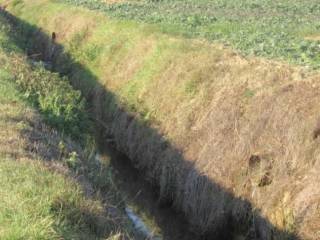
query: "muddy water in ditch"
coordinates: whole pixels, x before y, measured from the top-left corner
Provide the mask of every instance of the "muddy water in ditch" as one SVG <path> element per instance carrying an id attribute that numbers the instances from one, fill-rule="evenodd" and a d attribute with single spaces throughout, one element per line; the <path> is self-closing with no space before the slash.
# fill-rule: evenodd
<path id="1" fill-rule="evenodd" d="M 126 204 L 126 213 L 136 229 L 141 233 L 139 239 L 145 239 L 156 240 L 160 239 L 167 240 L 191 240 L 204 239 L 194 234 L 183 215 L 177 212 L 170 207 L 159 206 L 157 193 L 152 185 L 145 180 L 139 171 L 132 166 L 132 164 L 128 158 L 111 147 L 104 146 L 100 148 L 99 159 L 109 159 L 109 160 L 114 171 L 114 181 L 118 189 L 124 196 Z"/>

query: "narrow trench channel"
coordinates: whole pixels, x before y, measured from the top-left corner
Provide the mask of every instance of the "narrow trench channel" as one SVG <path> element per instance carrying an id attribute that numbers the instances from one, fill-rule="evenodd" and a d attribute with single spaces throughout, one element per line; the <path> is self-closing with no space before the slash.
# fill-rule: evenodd
<path id="1" fill-rule="evenodd" d="M 124 197 L 126 206 L 125 211 L 133 226 L 136 232 L 135 239 L 140 240 L 221 240 L 242 239 L 242 238 L 232 236 L 231 232 L 226 231 L 218 237 L 215 233 L 214 238 L 211 234 L 201 235 L 188 223 L 187 219 L 181 212 L 177 211 L 169 204 L 159 204 L 159 193 L 157 186 L 153 185 L 145 179 L 144 174 L 139 170 L 134 167 L 130 159 L 124 154 L 120 152 L 107 140 L 100 135 L 102 134 L 96 134 L 96 138 L 99 143 L 97 157 L 99 161 L 103 164 L 103 159 L 108 159 L 113 171 L 113 179 L 116 187 Z M 40 62 L 45 66 L 47 70 L 54 72 L 51 61 L 39 59 L 34 62 Z M 96 125 L 95 133 L 101 133 L 100 129 Z"/>
<path id="2" fill-rule="evenodd" d="M 169 204 L 167 205 L 159 204 L 159 193 L 158 188 L 150 183 L 144 178 L 144 174 L 134 167 L 129 158 L 115 149 L 109 142 L 100 135 L 99 123 L 94 123 L 97 124 L 95 131 L 98 132 L 97 137 L 99 144 L 99 159 L 109 158 L 113 169 L 114 179 L 117 188 L 125 198 L 126 206 L 125 210 L 128 216 L 139 231 L 143 230 L 144 234 L 138 234 L 136 239 L 141 240 L 204 240 L 220 240 L 243 239 L 231 237 L 232 230 L 223 231 L 223 235 L 212 237 L 211 234 L 201 235 L 188 223 L 187 219 L 182 213 L 177 211 Z M 38 46 L 36 50 L 25 49 L 31 61 L 42 62 L 47 70 L 68 76 L 68 72 L 63 74 L 58 71 L 59 66 L 52 66 L 51 62 L 54 60 L 54 55 L 51 51 L 49 58 L 46 49 L 48 44 L 52 44 L 47 36 L 45 38 L 47 42 L 40 44 L 36 40 L 32 44 Z M 36 59 L 32 58 L 35 54 L 40 57 Z M 37 35 L 33 37 L 37 40 Z"/>
<path id="3" fill-rule="evenodd" d="M 181 212 L 177 211 L 169 204 L 159 204 L 159 194 L 158 188 L 145 179 L 143 173 L 134 167 L 130 159 L 124 154 L 120 152 L 107 140 L 101 136 L 99 127 L 95 125 L 96 137 L 99 143 L 97 157 L 99 161 L 103 164 L 103 159 L 109 159 L 113 172 L 113 179 L 116 187 L 124 197 L 126 206 L 125 211 L 136 231 L 135 239 L 140 240 L 219 240 L 244 239 L 240 236 L 233 236 L 232 231 L 226 231 L 218 237 L 215 233 L 214 238 L 211 234 L 201 235 L 188 223 L 187 219 Z M 51 61 L 39 59 L 33 62 L 40 62 L 45 66 L 47 70 L 54 72 Z"/>
<path id="4" fill-rule="evenodd" d="M 128 157 L 117 150 L 105 139 L 97 134 L 96 137 L 99 143 L 97 157 L 101 164 L 103 164 L 103 159 L 109 159 L 113 172 L 113 179 L 116 187 L 124 197 L 126 206 L 125 211 L 128 217 L 131 221 L 134 227 L 136 232 L 135 236 L 137 240 L 202 240 L 213 239 L 208 236 L 201 236 L 194 231 L 183 214 L 177 211 L 169 205 L 159 204 L 157 187 L 152 185 L 144 178 L 144 174 L 134 167 L 132 163 Z M 39 59 L 35 60 L 30 58 L 32 62 L 41 63 L 48 70 L 54 72 L 51 62 L 46 59 Z M 96 129 L 95 128 L 96 132 L 101 132 Z"/>
<path id="5" fill-rule="evenodd" d="M 157 190 L 147 181 L 143 178 L 143 174 L 138 170 L 134 168 L 130 160 L 130 159 L 113 148 L 105 144 L 100 148 L 102 160 L 105 157 L 111 160 L 111 165 L 113 169 L 114 177 L 116 186 L 126 198 L 127 212 L 131 210 L 134 214 L 142 220 L 151 235 L 143 237 L 152 240 L 191 240 L 204 239 L 194 233 L 183 215 L 169 206 L 159 206 Z"/>
<path id="6" fill-rule="evenodd" d="M 159 204 L 159 200 L 157 187 L 152 185 L 144 178 L 144 174 L 134 167 L 131 161 L 128 157 L 117 150 L 106 140 L 98 134 L 96 134 L 96 138 L 99 142 L 98 151 L 95 158 L 102 164 L 105 164 L 103 159 L 108 159 L 107 164 L 111 165 L 114 184 L 124 198 L 125 204 L 125 210 L 126 214 L 132 223 L 136 233 L 135 236 L 137 240 L 200 240 L 208 239 L 210 238 L 195 233 L 183 214 L 177 211 L 169 205 Z M 43 61 L 40 59 L 36 60 L 30 60 L 36 64 L 40 63 L 49 71 L 53 71 L 51 61 Z M 100 127 L 96 127 L 96 132 L 101 132 L 97 130 Z"/>

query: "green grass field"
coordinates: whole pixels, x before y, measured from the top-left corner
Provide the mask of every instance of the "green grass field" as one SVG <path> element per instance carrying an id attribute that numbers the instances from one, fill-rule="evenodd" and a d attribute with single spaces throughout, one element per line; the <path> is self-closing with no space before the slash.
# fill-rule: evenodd
<path id="1" fill-rule="evenodd" d="M 246 0 L 242 1 L 224 0 L 162 0 L 118 1 L 118 3 L 106 4 L 99 0 L 58 0 L 63 2 L 67 2 L 78 5 L 83 5 L 91 9 L 96 9 L 106 13 L 109 16 L 121 19 L 128 19 L 148 23 L 157 24 L 161 30 L 167 33 L 182 35 L 190 37 L 198 37 L 230 45 L 244 54 L 254 55 L 272 58 L 283 59 L 293 63 L 310 66 L 314 68 L 320 68 L 320 6 L 317 0 Z"/>
<path id="2" fill-rule="evenodd" d="M 126 234 L 125 221 L 119 218 L 115 220 L 109 217 L 105 209 L 106 203 L 100 197 L 85 195 L 83 186 L 73 177 L 78 172 L 74 168 L 76 164 L 80 167 L 78 163 L 80 156 L 85 156 L 83 152 L 70 152 L 69 145 L 76 149 L 81 147 L 82 142 L 74 143 L 64 135 L 79 138 L 80 134 L 87 134 L 85 129 L 74 129 L 70 127 L 74 125 L 81 126 L 76 122 L 83 121 L 84 109 L 78 92 L 72 89 L 70 85 L 65 79 L 47 71 L 41 66 L 32 67 L 22 53 L 9 36 L 14 30 L 0 13 L 0 167 L 0 240 L 28 240 L 89 239 L 121 239 Z M 104 184 L 107 185 L 109 181 L 105 178 Z M 62 151 L 61 144 L 66 145 Z M 50 156 L 50 161 L 46 158 Z"/>
<path id="3" fill-rule="evenodd" d="M 84 196 L 79 185 L 62 175 L 51 171 L 44 165 L 41 158 L 36 158 L 29 156 L 29 154 L 24 148 L 24 141 L 19 133 L 27 126 L 27 119 L 24 118 L 31 115 L 33 110 L 29 108 L 23 100 L 23 96 L 15 89 L 10 73 L 0 69 L 0 107 L 1 111 L 0 118 L 1 145 L 0 150 L 0 239 L 7 240 L 30 239 L 34 240 L 39 239 L 95 239 L 96 235 L 90 229 L 83 219 L 85 213 L 101 214 L 102 204 L 96 201 L 87 200 Z"/>

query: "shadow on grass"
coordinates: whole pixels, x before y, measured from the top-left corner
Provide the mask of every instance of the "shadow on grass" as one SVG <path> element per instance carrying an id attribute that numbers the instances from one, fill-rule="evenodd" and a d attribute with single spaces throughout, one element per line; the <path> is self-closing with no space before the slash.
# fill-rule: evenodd
<path id="1" fill-rule="evenodd" d="M 15 85 L 10 78 L 4 79 L 0 77 L 0 107 L 3 112 L 0 113 L 1 136 L 0 141 L 0 166 L 1 188 L 0 200 L 4 200 L 0 213 L 3 232 L 0 233 L 0 239 L 77 239 L 81 240 L 96 239 L 105 239 L 114 233 L 125 236 L 128 229 L 126 228 L 127 220 L 123 215 L 108 214 L 109 205 L 105 210 L 99 197 L 96 202 L 95 195 L 88 191 L 90 186 L 80 174 L 68 170 L 62 159 L 68 159 L 68 153 L 81 151 L 80 147 L 72 141 L 64 138 L 61 134 L 46 125 L 39 116 L 32 108 L 26 107 L 27 103 L 15 89 Z M 62 141 L 66 143 L 66 150 L 62 152 L 58 145 Z M 80 190 L 78 185 L 82 185 L 85 195 Z M 44 160 L 41 165 L 37 164 L 38 159 Z M 75 178 L 79 184 L 73 184 Z M 7 203 L 7 197 L 12 198 Z M 31 164 L 30 159 L 36 162 Z M 123 240 L 131 238 L 122 237 Z"/>
<path id="2" fill-rule="evenodd" d="M 190 224 L 188 227 L 197 233 L 197 239 L 232 239 L 236 236 L 242 236 L 242 239 L 300 239 L 295 234 L 279 229 L 260 214 L 249 201 L 234 196 L 234 194 L 220 186 L 198 171 L 191 162 L 184 159 L 183 155 L 155 129 L 122 106 L 116 96 L 102 85 L 94 74 L 80 63 L 75 61 L 70 54 L 64 50 L 63 46 L 55 43 L 53 39 L 39 28 L 19 19 L 7 12 L 2 11 L 10 21 L 15 29 L 11 34 L 12 41 L 29 55 L 39 60 L 51 62 L 53 70 L 69 77 L 71 84 L 82 92 L 87 100 L 89 107 L 89 113 L 94 121 L 96 132 L 96 136 L 100 143 L 102 152 L 106 149 L 109 141 L 114 142 L 115 148 L 130 158 L 130 163 L 134 165 L 139 175 L 143 175 L 149 179 L 153 190 L 159 198 L 159 203 L 164 210 L 173 208 L 182 213 L 172 221 L 164 221 L 155 216 L 164 233 L 165 239 L 170 239 L 170 228 L 178 228 L 186 232 L 185 225 L 179 227 L 178 219 L 187 219 Z M 128 165 L 127 157 L 121 156 L 122 166 Z M 187 200 L 191 195 L 197 204 L 190 205 Z M 190 176 L 194 179 L 191 185 L 185 184 Z M 59 35 L 59 28 L 55 34 Z M 179 239 L 186 239 L 184 236 Z"/>

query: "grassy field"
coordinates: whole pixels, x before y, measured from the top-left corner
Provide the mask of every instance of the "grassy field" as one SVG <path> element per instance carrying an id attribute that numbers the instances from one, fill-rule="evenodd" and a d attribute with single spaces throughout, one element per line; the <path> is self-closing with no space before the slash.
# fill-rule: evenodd
<path id="1" fill-rule="evenodd" d="M 109 1 L 93 0 L 89 1 L 85 0 L 62 0 L 62 2 L 67 2 L 79 5 L 83 5 L 91 9 L 97 9 L 105 13 L 110 16 L 121 19 L 131 19 L 136 21 L 157 24 L 161 30 L 167 33 L 181 34 L 185 36 L 205 38 L 211 40 L 217 40 L 233 47 L 244 54 L 253 54 L 259 56 L 282 59 L 295 63 L 306 65 L 316 68 L 320 68 L 320 8 L 317 0 L 265 0 L 246 0 L 242 1 L 222 0 L 164 0 L 154 1 L 150 0 L 130 1 L 110 1 L 112 4 L 105 4 Z"/>
<path id="2" fill-rule="evenodd" d="M 152 182 L 159 184 L 161 199 L 173 200 L 176 207 L 183 212 L 199 233 L 218 232 L 230 223 L 234 233 L 241 231 L 245 236 L 249 229 L 270 239 L 292 239 L 295 234 L 304 239 L 319 239 L 320 220 L 319 213 L 320 191 L 314 183 L 319 182 L 319 149 L 320 140 L 317 133 L 319 128 L 320 77 L 318 72 L 281 62 L 258 57 L 240 55 L 232 48 L 204 40 L 177 37 L 159 32 L 173 26 L 172 34 L 178 29 L 191 34 L 201 27 L 172 25 L 168 23 L 152 25 L 130 20 L 126 15 L 120 20 L 106 16 L 103 12 L 95 11 L 51 0 L 16 1 L 0 0 L 21 26 L 21 32 L 33 45 L 34 53 L 46 51 L 52 32 L 57 32 L 57 43 L 64 51 L 58 52 L 55 59 L 57 71 L 67 72 L 70 80 L 91 102 L 94 116 L 104 127 L 102 133 L 111 136 L 119 150 L 126 154 L 140 169 L 147 173 Z M 306 41 L 303 36 L 312 35 L 316 40 L 316 30 L 312 32 L 312 25 L 296 25 L 305 26 L 308 31 L 289 30 L 284 26 L 284 40 L 287 35 L 310 44 L 317 44 L 317 41 Z M 113 13 L 125 12 L 121 6 L 128 6 L 128 14 L 137 3 L 126 4 L 120 1 L 114 5 L 101 5 L 102 8 L 116 8 Z M 170 1 L 152 2 L 140 2 L 141 6 L 169 6 Z M 252 23 L 259 33 L 272 29 L 275 25 L 258 28 L 254 23 L 264 23 L 257 17 Z M 248 26 L 240 24 L 250 19 L 243 16 L 241 22 L 233 21 L 242 27 L 234 30 L 234 37 Z M 297 12 L 306 11 L 306 3 L 295 1 L 305 7 L 298 8 Z M 270 12 L 277 10 L 283 16 L 287 11 L 266 7 Z M 305 14 L 301 19 L 312 18 L 319 15 Z M 293 60 L 280 54 L 278 58 Z M 289 38 L 287 45 L 296 43 Z M 269 48 L 275 52 L 283 48 Z M 208 4 L 207 0 L 195 4 Z M 279 2 L 268 1 L 273 6 Z M 301 54 L 301 48 L 297 47 L 297 53 Z M 249 9 L 242 14 L 250 15 Z M 294 23 L 298 18 L 290 17 Z M 269 38 L 268 32 L 262 37 Z M 246 36 L 239 40 L 247 41 Z M 230 0 L 228 7 L 232 9 Z M 238 19 L 241 14 L 235 14 Z"/>
<path id="3" fill-rule="evenodd" d="M 112 206 L 111 202 L 105 202 L 102 197 L 97 197 L 94 193 L 88 194 L 86 192 L 90 186 L 89 181 L 75 181 L 80 176 L 85 176 L 83 168 L 90 169 L 79 163 L 84 162 L 83 140 L 87 138 L 85 129 L 72 128 L 73 125 L 82 126 L 78 121 L 85 122 L 83 106 L 79 92 L 72 89 L 66 80 L 45 70 L 42 66 L 32 66 L 23 55 L 21 50 L 14 44 L 13 39 L 9 37 L 14 31 L 10 26 L 5 18 L 0 13 L 0 167 L 0 239 L 7 240 L 28 240 L 89 239 L 121 239 L 130 231 L 126 219 L 120 210 L 117 216 L 108 215 L 105 207 Z M 72 141 L 69 137 L 80 139 L 77 143 Z M 109 184 L 108 180 L 104 178 L 104 185 Z M 101 175 L 107 173 L 101 171 Z M 111 195 L 116 193 L 109 191 Z M 35 106 L 41 114 L 36 111 Z"/>
<path id="4" fill-rule="evenodd" d="M 23 97 L 15 88 L 10 74 L 0 69 L 0 134 L 1 132 L 0 164 L 0 238 L 5 240 L 32 239 L 99 239 L 99 235 L 97 235 L 93 229 L 94 224 L 85 221 L 86 215 L 91 216 L 96 219 L 100 216 L 103 216 L 103 206 L 101 202 L 89 200 L 84 196 L 80 186 L 77 183 L 63 175 L 50 170 L 44 163 L 44 159 L 26 150 L 26 143 L 27 139 L 24 139 L 21 132 L 31 127 L 28 121 L 35 116 L 33 110 L 22 101 Z"/>

